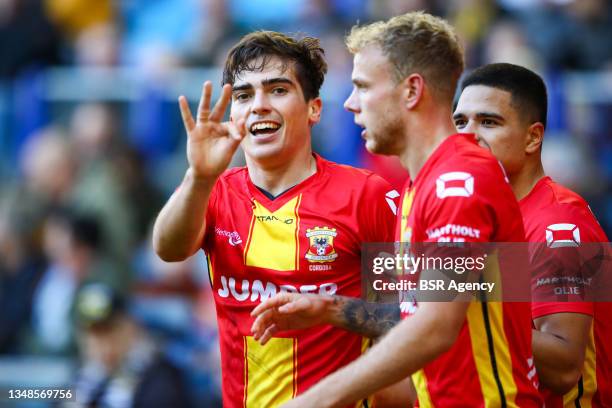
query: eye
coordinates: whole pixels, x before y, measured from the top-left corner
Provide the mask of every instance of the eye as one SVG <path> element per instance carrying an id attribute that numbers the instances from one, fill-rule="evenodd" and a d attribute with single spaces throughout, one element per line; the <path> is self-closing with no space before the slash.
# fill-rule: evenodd
<path id="1" fill-rule="evenodd" d="M 234 100 L 241 102 L 243 102 L 249 99 L 250 95 L 248 93 L 244 92 L 242 92 L 234 94 Z"/>
<path id="2" fill-rule="evenodd" d="M 496 121 L 492 119 L 488 119 L 486 118 L 481 121 L 482 125 L 492 127 L 492 126 L 496 126 L 498 124 L 497 121 Z"/>
<path id="3" fill-rule="evenodd" d="M 465 119 L 455 119 L 454 122 L 456 128 L 463 128 L 466 124 L 467 123 Z"/>
<path id="4" fill-rule="evenodd" d="M 288 93 L 288 90 L 282 87 L 276 87 L 272 89 L 272 94 L 275 95 L 284 95 Z"/>

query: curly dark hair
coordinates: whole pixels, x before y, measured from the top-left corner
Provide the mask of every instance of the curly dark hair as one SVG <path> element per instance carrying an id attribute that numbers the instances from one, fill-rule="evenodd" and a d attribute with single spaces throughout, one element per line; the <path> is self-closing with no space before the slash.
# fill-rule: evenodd
<path id="1" fill-rule="evenodd" d="M 324 51 L 321 47 L 318 39 L 306 36 L 298 39 L 278 32 L 270 31 L 256 31 L 245 36 L 229 51 L 223 71 L 223 83 L 233 85 L 238 75 L 244 71 L 262 71 L 272 57 L 279 57 L 284 63 L 283 70 L 287 69 L 289 64 L 294 64 L 296 76 L 301 86 L 306 102 L 319 96 L 319 91 L 323 83 L 327 68 L 327 64 L 324 58 Z"/>

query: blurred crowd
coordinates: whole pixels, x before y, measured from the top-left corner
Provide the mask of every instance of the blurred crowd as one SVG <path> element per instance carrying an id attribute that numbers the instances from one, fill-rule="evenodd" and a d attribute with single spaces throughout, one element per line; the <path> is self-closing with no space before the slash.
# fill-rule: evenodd
<path id="1" fill-rule="evenodd" d="M 547 173 L 585 196 L 610 238 L 612 231 L 612 8 L 607 0 L 98 0 L 0 0 L 0 311 L 0 371 L 5 364 L 31 364 L 33 356 L 69 361 L 68 376 L 52 378 L 50 385 L 72 384 L 96 401 L 106 400 L 110 406 L 126 406 L 126 401 L 149 401 L 137 391 L 147 381 L 176 382 L 184 394 L 171 396 L 205 406 L 219 406 L 219 366 L 215 319 L 205 263 L 201 255 L 182 263 L 168 264 L 155 257 L 149 241 L 153 219 L 186 170 L 184 135 L 175 98 L 183 93 L 196 103 L 204 79 L 217 80 L 228 49 L 242 35 L 258 28 L 318 36 L 325 49 L 330 69 L 322 93 L 325 106 L 322 123 L 314 129 L 314 149 L 330 160 L 375 169 L 399 187 L 406 175 L 394 161 L 366 154 L 351 116 L 341 106 L 350 91 L 351 60 L 342 40 L 354 22 L 366 22 L 419 9 L 443 16 L 455 26 L 465 47 L 468 69 L 490 62 L 511 62 L 527 66 L 543 75 L 549 88 L 549 115 L 544 160 Z M 1 388 L 15 385 L 0 375 Z M 88 310 L 99 318 L 85 319 Z"/>

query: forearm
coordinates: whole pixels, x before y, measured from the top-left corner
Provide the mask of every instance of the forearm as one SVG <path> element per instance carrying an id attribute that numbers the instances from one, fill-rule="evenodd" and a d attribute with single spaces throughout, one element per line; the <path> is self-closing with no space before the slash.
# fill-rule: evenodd
<path id="1" fill-rule="evenodd" d="M 317 401 L 311 406 L 320 406 L 341 407 L 368 396 L 385 387 L 395 383 L 412 374 L 452 346 L 456 336 L 455 329 L 450 327 L 441 316 L 435 316 L 417 312 L 418 313 L 403 321 L 394 328 L 362 357 L 323 380 L 304 394 L 308 401 Z"/>
<path id="2" fill-rule="evenodd" d="M 206 211 L 210 196 L 215 180 L 196 180 L 188 169 L 181 186 L 171 197 L 161 211 L 156 220 L 153 232 L 153 244 L 156 252 L 164 261 L 179 261 L 187 258 L 197 251 L 204 236 Z"/>
<path id="3" fill-rule="evenodd" d="M 400 320 L 400 310 L 399 305 L 395 304 L 375 303 L 368 303 L 358 298 L 354 298 L 341 296 L 335 296 L 329 308 L 328 317 L 328 324 L 375 339 L 381 337 L 393 328 Z"/>
<path id="4" fill-rule="evenodd" d="M 568 342 L 552 333 L 548 333 L 537 330 L 533 330 L 532 346 L 535 364 L 540 382 L 548 388 L 559 394 L 563 394 L 569 391 L 577 382 L 580 376 L 582 365 L 572 354 L 568 352 Z"/>

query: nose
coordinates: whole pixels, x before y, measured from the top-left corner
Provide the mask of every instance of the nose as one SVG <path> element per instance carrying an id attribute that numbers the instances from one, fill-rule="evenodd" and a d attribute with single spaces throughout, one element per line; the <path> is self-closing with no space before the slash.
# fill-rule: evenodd
<path id="1" fill-rule="evenodd" d="M 351 112 L 356 113 L 359 111 L 359 107 L 356 95 L 355 94 L 355 89 L 353 89 L 351 93 L 347 99 L 345 100 L 344 105 L 343 105 L 346 110 Z"/>
<path id="2" fill-rule="evenodd" d="M 252 112 L 260 116 L 262 116 L 270 112 L 272 108 L 271 109 L 270 101 L 268 97 L 267 93 L 261 90 L 259 90 L 254 93 L 251 109 Z"/>
<path id="3" fill-rule="evenodd" d="M 476 134 L 478 129 L 473 120 L 469 120 L 461 130 L 462 133 L 472 133 Z"/>

